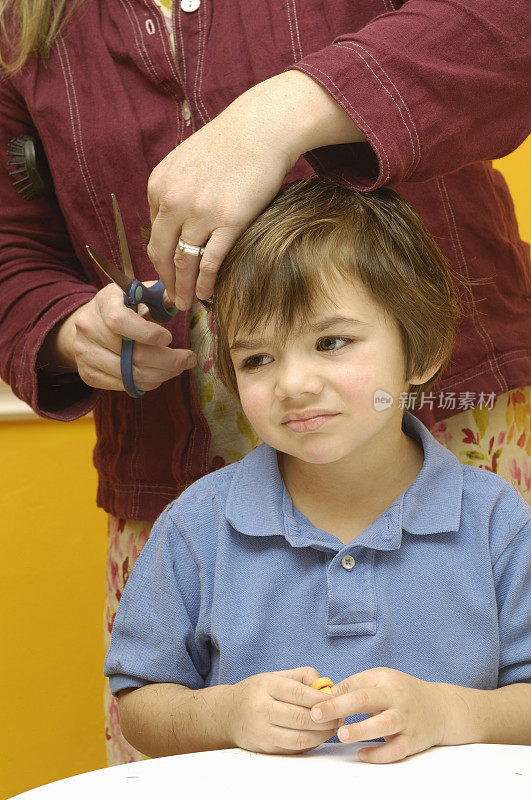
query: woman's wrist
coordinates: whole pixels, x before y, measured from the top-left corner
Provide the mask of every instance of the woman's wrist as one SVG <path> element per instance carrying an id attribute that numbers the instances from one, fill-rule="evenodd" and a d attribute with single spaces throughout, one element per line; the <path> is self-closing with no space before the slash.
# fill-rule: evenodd
<path id="1" fill-rule="evenodd" d="M 292 167 L 302 154 L 316 148 L 329 145 L 367 141 L 365 135 L 330 94 L 308 75 L 299 70 L 293 69 L 274 76 L 256 85 L 242 95 L 238 99 L 258 103 L 261 109 L 267 112 L 267 127 L 272 135 L 274 144 L 281 144 L 287 153 Z"/>
<path id="2" fill-rule="evenodd" d="M 69 315 L 69 316 L 57 323 L 47 335 L 38 353 L 37 360 L 37 368 L 47 372 L 62 373 L 77 373 L 77 363 L 74 355 L 73 344 L 75 333 L 75 324 L 76 310 Z"/>

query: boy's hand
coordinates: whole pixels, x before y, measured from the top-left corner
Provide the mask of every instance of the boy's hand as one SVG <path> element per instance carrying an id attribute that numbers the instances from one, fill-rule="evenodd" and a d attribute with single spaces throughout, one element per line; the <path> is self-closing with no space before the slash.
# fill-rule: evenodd
<path id="1" fill-rule="evenodd" d="M 313 749 L 335 735 L 338 727 L 344 720 L 329 717 L 327 723 L 318 723 L 311 719 L 310 710 L 323 696 L 319 690 L 311 688 L 311 683 L 321 676 L 311 666 L 297 669 L 257 674 L 249 677 L 231 687 L 234 693 L 230 725 L 230 733 L 235 745 L 243 749 L 261 753 L 294 754 Z"/>
<path id="2" fill-rule="evenodd" d="M 369 714 L 370 718 L 341 728 L 337 733 L 341 741 L 352 743 L 383 737 L 387 740 L 385 745 L 361 749 L 358 753 L 360 760 L 372 763 L 388 763 L 400 760 L 407 756 L 424 750 L 442 742 L 444 729 L 444 706 L 438 684 L 426 682 L 410 675 L 390 668 L 375 668 L 355 674 L 336 684 L 332 689 L 332 698 L 319 701 L 312 709 L 311 718 L 324 724 L 331 724 L 339 718 L 357 714 Z"/>

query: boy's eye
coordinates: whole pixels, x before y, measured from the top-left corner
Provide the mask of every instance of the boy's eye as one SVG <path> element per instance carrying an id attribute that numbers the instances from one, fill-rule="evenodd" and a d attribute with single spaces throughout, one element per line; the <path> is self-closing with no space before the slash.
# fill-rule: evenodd
<path id="1" fill-rule="evenodd" d="M 324 337 L 318 340 L 318 350 L 320 344 L 324 343 L 324 352 L 333 352 L 341 348 L 333 346 L 337 342 L 348 343 L 355 341 L 351 338 L 332 336 L 327 337 Z M 263 354 L 261 355 L 255 355 L 248 358 L 242 363 L 240 368 L 250 370 L 263 366 L 263 360 L 271 357 Z"/>
<path id="2" fill-rule="evenodd" d="M 344 337 L 328 336 L 329 337 L 324 337 L 319 340 L 319 343 L 325 343 L 325 351 L 329 349 L 326 345 L 330 343 L 339 342 L 344 342 L 349 343 L 353 341 L 352 339 Z M 340 348 L 333 347 L 329 350 L 335 350 Z"/>
<path id="3" fill-rule="evenodd" d="M 246 359 L 241 365 L 241 369 L 251 369 L 256 368 L 263 365 L 261 363 L 257 363 L 262 359 L 269 357 L 265 355 L 255 355 Z"/>

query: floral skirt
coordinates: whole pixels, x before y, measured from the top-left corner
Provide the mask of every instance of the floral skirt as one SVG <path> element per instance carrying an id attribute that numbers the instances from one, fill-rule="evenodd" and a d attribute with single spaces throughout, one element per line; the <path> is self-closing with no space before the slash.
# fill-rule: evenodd
<path id="1" fill-rule="evenodd" d="M 499 395 L 494 401 L 491 408 L 484 406 L 467 410 L 434 425 L 431 431 L 432 435 L 452 452 L 463 463 L 473 465 L 496 473 L 511 483 L 527 501 L 531 502 L 531 386 Z M 149 537 L 152 524 L 138 521 L 128 521 L 109 516 L 104 631 L 105 651 L 109 649 L 112 626 L 125 583 L 140 552 Z M 106 738 L 108 761 L 109 766 L 140 760 L 146 758 L 132 747 L 120 734 L 116 699 L 112 697 L 107 681 L 105 698 Z"/>

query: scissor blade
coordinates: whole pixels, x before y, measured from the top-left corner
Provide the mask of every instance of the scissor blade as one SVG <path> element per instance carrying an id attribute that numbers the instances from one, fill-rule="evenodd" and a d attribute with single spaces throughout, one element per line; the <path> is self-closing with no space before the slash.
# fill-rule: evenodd
<path id="1" fill-rule="evenodd" d="M 126 293 L 131 282 L 125 275 L 123 272 L 116 267 L 103 256 L 93 249 L 88 245 L 86 245 L 87 250 L 92 258 L 101 270 Z"/>
<path id="2" fill-rule="evenodd" d="M 129 283 L 135 279 L 135 275 L 129 250 L 123 222 L 116 197 L 113 192 L 111 195 L 115 222 L 118 240 L 120 254 L 123 270 L 125 274 L 129 279 Z"/>

